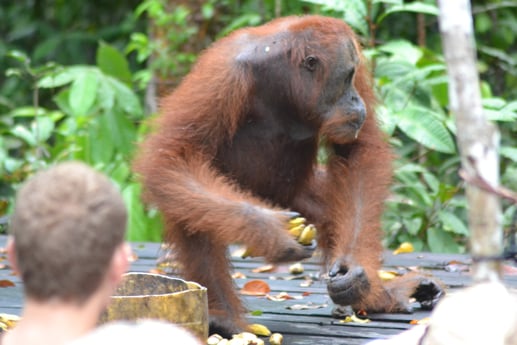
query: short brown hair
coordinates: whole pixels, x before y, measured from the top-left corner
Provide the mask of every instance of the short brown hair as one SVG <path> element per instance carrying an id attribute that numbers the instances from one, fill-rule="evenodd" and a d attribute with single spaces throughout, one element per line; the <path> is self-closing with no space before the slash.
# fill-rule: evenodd
<path id="1" fill-rule="evenodd" d="M 124 240 L 127 218 L 127 212 L 119 192 L 107 178 L 86 165 L 77 161 L 59 164 L 47 170 L 37 173 L 19 190 L 13 216 L 10 225 L 10 232 L 14 236 L 18 267 L 25 285 L 25 292 L 28 297 L 41 301 L 53 298 L 70 301 L 84 302 L 99 286 L 103 279 L 115 250 Z"/>

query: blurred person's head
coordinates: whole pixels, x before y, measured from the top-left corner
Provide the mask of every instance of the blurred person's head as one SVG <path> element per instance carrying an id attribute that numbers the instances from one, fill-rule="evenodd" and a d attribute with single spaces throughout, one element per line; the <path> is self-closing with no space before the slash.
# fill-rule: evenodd
<path id="1" fill-rule="evenodd" d="M 18 192 L 14 212 L 10 224 L 11 243 L 10 260 L 22 278 L 27 298 L 37 301 L 57 300 L 82 304 L 103 284 L 115 285 L 127 267 L 128 248 L 124 241 L 127 218 L 127 213 L 122 199 L 118 191 L 106 177 L 84 164 L 76 162 L 70 162 L 57 165 L 34 175 Z M 111 273 L 114 263 L 117 268 Z"/>

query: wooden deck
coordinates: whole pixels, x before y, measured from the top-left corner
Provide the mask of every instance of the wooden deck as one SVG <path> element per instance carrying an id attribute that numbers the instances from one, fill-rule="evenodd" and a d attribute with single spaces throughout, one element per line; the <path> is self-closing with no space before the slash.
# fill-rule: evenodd
<path id="1" fill-rule="evenodd" d="M 371 314 L 367 316 L 371 321 L 367 323 L 343 323 L 331 317 L 332 303 L 329 299 L 324 282 L 318 280 L 319 267 L 314 258 L 303 263 L 305 270 L 303 274 L 295 276 L 289 273 L 288 266 L 278 266 L 273 272 L 256 272 L 257 268 L 264 266 L 264 262 L 259 259 L 244 259 L 237 256 L 232 257 L 235 271 L 246 277 L 234 279 L 239 289 L 248 281 L 254 279 L 264 280 L 271 288 L 270 296 L 275 296 L 284 292 L 295 299 L 276 301 L 263 297 L 241 296 L 250 311 L 248 318 L 250 322 L 264 324 L 274 332 L 282 333 L 284 337 L 284 344 L 321 344 L 363 344 L 373 339 L 385 338 L 411 328 L 411 320 L 420 320 L 428 316 L 429 312 L 416 309 L 413 314 Z M 388 270 L 415 268 L 425 270 L 443 281 L 448 287 L 448 293 L 453 293 L 458 289 L 471 284 L 467 270 L 469 258 L 463 255 L 415 253 L 395 255 L 386 251 L 384 267 Z M 5 253 L 0 251 L 0 281 L 7 280 L 16 285 L 9 287 L 0 287 L 0 313 L 21 314 L 23 299 L 22 283 L 19 277 L 13 276 L 5 258 Z M 137 259 L 132 263 L 131 271 L 147 272 L 157 268 L 157 258 L 164 254 L 160 245 L 153 243 L 132 243 Z M 507 274 L 504 281 L 510 286 L 517 287 L 517 275 Z M 6 236 L 0 236 L 0 249 L 5 246 Z M 312 285 L 306 286 L 307 282 L 312 279 Z"/>

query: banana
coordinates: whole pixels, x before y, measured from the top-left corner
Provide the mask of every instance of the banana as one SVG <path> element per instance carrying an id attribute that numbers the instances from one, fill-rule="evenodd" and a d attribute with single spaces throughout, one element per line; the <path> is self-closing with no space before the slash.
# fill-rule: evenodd
<path id="1" fill-rule="evenodd" d="M 298 239 L 298 242 L 303 245 L 310 245 L 316 236 L 316 227 L 312 224 L 308 224 L 303 230 L 301 234 Z"/>
<path id="2" fill-rule="evenodd" d="M 305 223 L 306 221 L 307 220 L 303 217 L 297 217 L 290 220 L 289 221 L 289 227 L 291 228 Z"/>
<path id="3" fill-rule="evenodd" d="M 255 323 L 256 324 L 252 324 L 248 325 L 248 331 L 256 335 L 261 336 L 269 336 L 271 335 L 271 331 L 265 326 L 264 325 Z"/>
<path id="4" fill-rule="evenodd" d="M 242 253 L 241 257 L 244 259 L 248 257 L 252 257 L 254 256 L 253 253 L 253 249 L 248 247 L 247 247 L 243 253 Z"/>
<path id="5" fill-rule="evenodd" d="M 299 225 L 289 229 L 288 232 L 295 238 L 301 237 L 300 236 L 301 234 L 306 225 L 302 223 L 302 224 Z"/>
<path id="6" fill-rule="evenodd" d="M 399 247 L 393 251 L 393 254 L 396 255 L 403 253 L 410 253 L 414 251 L 414 247 L 413 247 L 412 243 L 408 242 L 402 242 Z"/>

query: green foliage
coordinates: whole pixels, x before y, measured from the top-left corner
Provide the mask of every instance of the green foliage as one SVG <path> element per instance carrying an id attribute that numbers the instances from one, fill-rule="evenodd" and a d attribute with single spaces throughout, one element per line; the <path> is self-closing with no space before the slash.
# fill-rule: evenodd
<path id="1" fill-rule="evenodd" d="M 131 75 L 126 58 L 114 48 L 105 43 L 100 43 L 97 53 L 97 66 L 80 65 L 67 67 L 54 65 L 43 69 L 32 68 L 24 55 L 13 51 L 11 55 L 23 63 L 22 68 L 10 70 L 11 77 L 29 75 L 35 88 L 35 96 L 42 89 L 52 89 L 55 93 L 53 100 L 53 109 L 44 108 L 37 103 L 32 105 L 15 108 L 3 114 L 0 128 L 2 147 L 1 145 L 0 185 L 3 192 L 1 201 L 4 206 L 4 213 L 12 204 L 12 199 L 17 186 L 30 174 L 53 163 L 66 160 L 79 160 L 85 162 L 111 177 L 120 189 L 128 206 L 129 214 L 129 229 L 128 238 L 132 240 L 160 240 L 160 220 L 155 211 L 148 211 L 142 206 L 140 185 L 134 181 L 129 164 L 134 148 L 134 144 L 138 139 L 138 122 L 144 115 L 139 96 L 130 88 Z"/>

